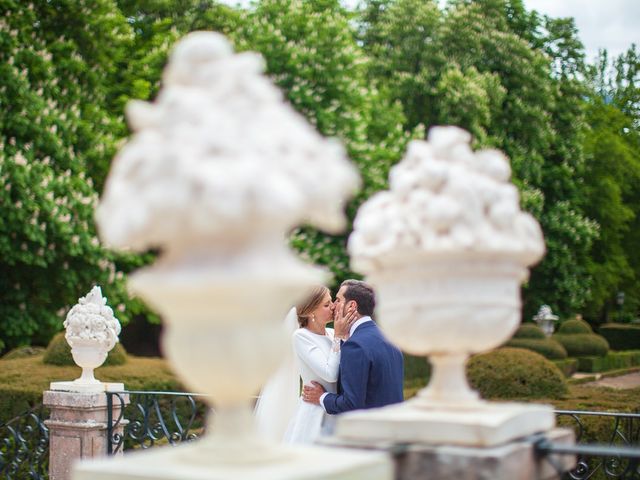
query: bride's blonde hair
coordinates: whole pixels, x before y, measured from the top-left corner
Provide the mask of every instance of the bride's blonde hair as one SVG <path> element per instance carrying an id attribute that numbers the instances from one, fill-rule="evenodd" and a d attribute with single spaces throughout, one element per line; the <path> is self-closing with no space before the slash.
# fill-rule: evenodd
<path id="1" fill-rule="evenodd" d="M 296 306 L 299 327 L 306 327 L 311 317 L 312 313 L 322 302 L 327 293 L 330 293 L 327 287 L 321 285 L 313 287 L 306 298 Z"/>

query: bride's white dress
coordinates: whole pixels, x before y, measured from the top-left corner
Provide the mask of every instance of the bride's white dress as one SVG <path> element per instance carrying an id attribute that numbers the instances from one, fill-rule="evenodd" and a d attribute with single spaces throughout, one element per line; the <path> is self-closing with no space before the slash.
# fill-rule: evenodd
<path id="1" fill-rule="evenodd" d="M 305 386 L 315 381 L 321 384 L 327 392 L 336 393 L 338 372 L 341 352 L 333 350 L 334 330 L 326 329 L 326 335 L 316 334 L 305 328 L 300 328 L 294 332 L 292 339 L 296 365 Z M 296 410 L 290 422 L 284 437 L 284 442 L 300 444 L 311 443 L 316 440 L 323 430 L 330 431 L 333 417 L 326 414 L 321 406 L 305 402 L 299 396 Z"/>

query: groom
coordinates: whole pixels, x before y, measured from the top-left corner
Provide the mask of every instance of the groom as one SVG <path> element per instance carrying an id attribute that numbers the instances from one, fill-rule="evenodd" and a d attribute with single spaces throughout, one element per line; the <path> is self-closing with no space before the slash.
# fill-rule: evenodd
<path id="1" fill-rule="evenodd" d="M 319 383 L 313 382 L 313 386 L 305 385 L 303 391 L 303 399 L 309 403 L 320 404 L 328 414 L 337 414 L 353 410 L 373 408 L 401 402 L 403 398 L 403 354 L 383 336 L 375 322 L 371 318 L 375 305 L 374 290 L 365 282 L 354 280 L 347 280 L 341 284 L 334 305 L 334 321 L 340 321 L 351 311 L 356 311 L 355 320 L 351 327 L 349 339 L 342 344 L 338 380 L 338 394 L 327 393 Z"/>

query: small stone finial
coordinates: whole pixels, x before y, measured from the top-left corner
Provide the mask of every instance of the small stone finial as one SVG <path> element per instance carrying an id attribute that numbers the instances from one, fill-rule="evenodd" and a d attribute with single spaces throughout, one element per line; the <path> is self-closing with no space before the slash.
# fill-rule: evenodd
<path id="1" fill-rule="evenodd" d="M 111 308 L 107 304 L 107 299 L 103 296 L 99 286 L 94 286 L 86 296 L 79 298 L 78 303 L 69 311 L 63 324 L 66 330 L 65 337 L 70 346 L 73 359 L 82 369 L 81 377 L 72 382 L 53 382 L 50 390 L 91 391 L 101 391 L 105 389 L 105 385 L 94 377 L 94 369 L 102 365 L 106 359 L 109 351 L 113 348 L 118 341 L 118 336 L 121 331 L 121 327 Z"/>

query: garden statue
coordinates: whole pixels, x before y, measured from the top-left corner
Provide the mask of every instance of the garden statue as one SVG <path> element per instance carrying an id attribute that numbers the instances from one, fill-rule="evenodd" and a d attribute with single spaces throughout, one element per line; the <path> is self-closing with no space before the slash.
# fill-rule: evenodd
<path id="1" fill-rule="evenodd" d="M 101 382 L 94 377 L 94 369 L 102 365 L 106 359 L 109 351 L 117 344 L 121 328 L 119 321 L 115 317 L 112 310 L 107 304 L 107 299 L 103 297 L 99 286 L 94 286 L 86 296 L 79 299 L 78 303 L 68 312 L 64 324 L 66 331 L 65 338 L 70 346 L 72 356 L 76 364 L 82 368 L 82 376 L 71 382 L 51 382 L 50 390 L 60 390 L 84 392 L 95 392 L 104 391 L 107 386 L 123 388 L 122 384 L 106 384 Z"/>
<path id="2" fill-rule="evenodd" d="M 554 322 L 557 322 L 559 317 L 553 314 L 550 306 L 546 305 L 542 305 L 536 315 L 534 315 L 533 319 L 548 338 L 554 333 L 555 326 Z"/>
<path id="3" fill-rule="evenodd" d="M 359 176 L 339 142 L 323 138 L 283 98 L 282 94 L 263 74 L 264 60 L 252 52 L 236 54 L 224 36 L 207 31 L 189 34 L 175 46 L 163 76 L 163 86 L 154 103 L 131 102 L 126 113 L 135 134 L 115 158 L 96 214 L 101 238 L 113 247 L 138 250 L 157 249 L 161 252 L 155 264 L 130 275 L 130 288 L 163 315 L 164 327 L 162 342 L 164 354 L 188 389 L 209 394 L 216 411 L 208 420 L 207 433 L 198 441 L 166 451 L 131 457 L 129 463 L 80 466 L 76 479 L 119 478 L 159 478 L 337 478 L 357 471 L 371 478 L 390 478 L 392 469 L 390 461 L 381 454 L 341 451 L 332 453 L 328 463 L 323 448 L 296 448 L 270 443 L 257 435 L 252 418 L 252 398 L 278 366 L 291 341 L 282 328 L 282 320 L 292 304 L 312 286 L 327 278 L 323 270 L 301 262 L 287 247 L 286 237 L 294 226 L 305 223 L 334 233 L 346 225 L 343 209 L 346 201 L 359 186 Z"/>
<path id="4" fill-rule="evenodd" d="M 390 190 L 374 194 L 359 210 L 348 245 L 354 270 L 363 273 L 378 293 L 377 318 L 388 337 L 407 353 L 421 356 L 428 355 L 432 366 L 432 375 L 429 385 L 404 404 L 344 415 L 338 421 L 337 434 L 345 438 L 455 444 L 473 446 L 494 445 L 554 426 L 552 407 L 526 404 L 495 404 L 483 401 L 468 385 L 465 373 L 465 363 L 470 354 L 486 351 L 501 344 L 513 334 L 521 322 L 520 284 L 529 276 L 527 267 L 539 261 L 545 251 L 541 228 L 532 216 L 520 210 L 518 190 L 510 182 L 510 166 L 503 154 L 494 150 L 471 151 L 469 133 L 456 127 L 433 127 L 426 141 L 412 141 L 405 157 L 390 173 Z"/>

